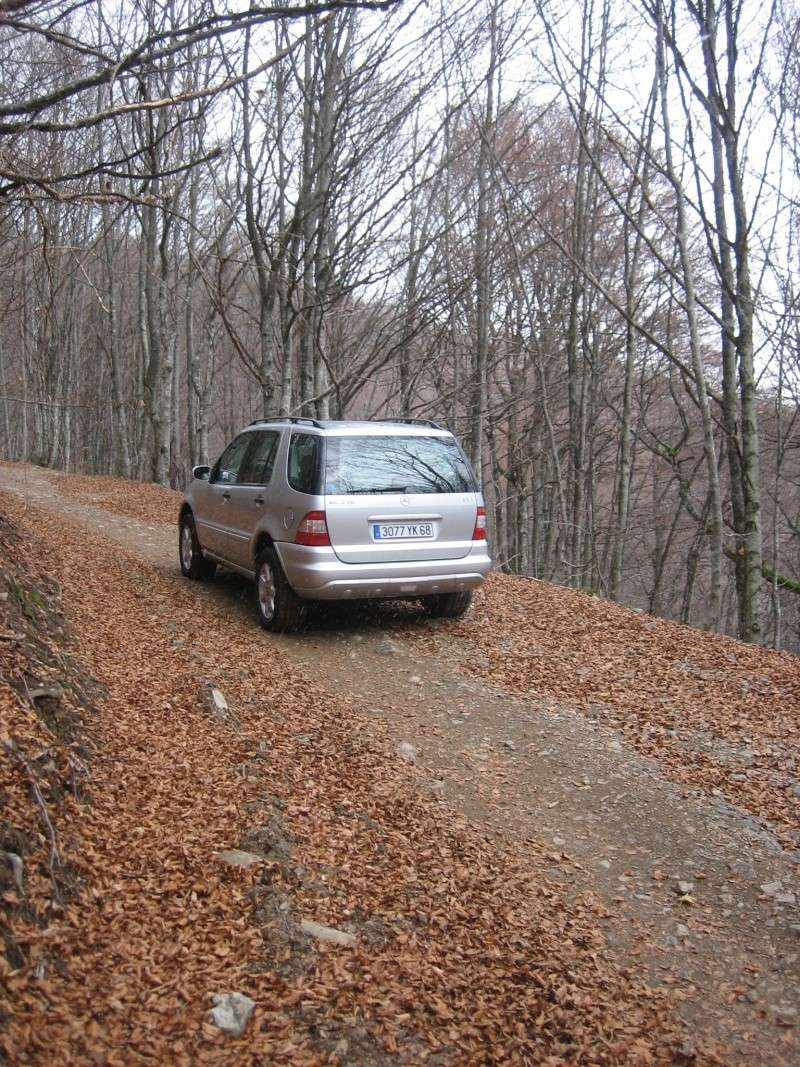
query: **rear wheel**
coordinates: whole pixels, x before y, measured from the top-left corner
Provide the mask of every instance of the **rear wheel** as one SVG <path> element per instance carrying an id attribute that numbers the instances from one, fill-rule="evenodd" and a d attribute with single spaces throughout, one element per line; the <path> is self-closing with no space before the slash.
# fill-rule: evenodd
<path id="1" fill-rule="evenodd" d="M 298 597 L 287 581 L 274 550 L 266 548 L 259 555 L 256 562 L 256 580 L 257 610 L 260 623 L 266 629 L 273 632 L 294 632 L 301 628 L 307 616 L 307 602 Z"/>
<path id="2" fill-rule="evenodd" d="M 469 591 L 465 591 L 426 596 L 421 598 L 423 605 L 431 616 L 446 618 L 458 618 L 464 616 L 471 604 L 473 594 Z"/>
<path id="3" fill-rule="evenodd" d="M 198 539 L 193 518 L 188 512 L 180 519 L 179 536 L 179 554 L 181 570 L 185 577 L 196 580 L 212 579 L 216 571 L 216 564 L 205 559 Z"/>

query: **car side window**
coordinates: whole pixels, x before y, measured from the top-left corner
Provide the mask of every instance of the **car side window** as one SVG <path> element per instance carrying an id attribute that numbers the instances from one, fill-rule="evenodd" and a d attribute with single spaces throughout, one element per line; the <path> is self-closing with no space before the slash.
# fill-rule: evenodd
<path id="1" fill-rule="evenodd" d="M 294 433 L 291 437 L 288 454 L 287 479 L 290 486 L 297 491 L 308 494 L 315 494 L 319 488 L 319 447 L 321 438 L 317 435 L 300 433 Z"/>
<path id="2" fill-rule="evenodd" d="M 240 435 L 227 447 L 211 472 L 210 481 L 217 483 L 232 484 L 236 482 L 246 452 L 251 442 L 251 434 L 245 433 Z"/>
<path id="3" fill-rule="evenodd" d="M 250 434 L 253 440 L 240 469 L 237 480 L 238 484 L 253 485 L 266 485 L 271 477 L 277 450 L 278 433 L 274 431 L 257 431 Z"/>

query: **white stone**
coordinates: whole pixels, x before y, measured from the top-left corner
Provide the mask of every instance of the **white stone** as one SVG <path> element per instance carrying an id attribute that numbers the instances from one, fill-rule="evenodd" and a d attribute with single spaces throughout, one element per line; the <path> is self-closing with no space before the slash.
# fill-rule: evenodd
<path id="1" fill-rule="evenodd" d="M 236 849 L 232 849 L 214 853 L 215 857 L 222 862 L 229 866 L 247 868 L 263 863 L 264 861 L 263 857 L 253 853 Z"/>
<path id="2" fill-rule="evenodd" d="M 212 999 L 215 1006 L 209 1012 L 211 1021 L 222 1031 L 234 1037 L 239 1037 L 244 1033 L 255 1006 L 255 1002 L 245 995 L 238 992 L 223 993 L 213 994 Z"/>
<path id="3" fill-rule="evenodd" d="M 349 947 L 355 944 L 356 940 L 355 936 L 347 932 L 325 926 L 308 919 L 302 919 L 300 923 L 300 927 L 303 932 L 320 940 L 338 944 L 344 946 Z"/>
<path id="4" fill-rule="evenodd" d="M 21 858 L 18 854 L 11 852 L 5 852 L 1 854 L 5 857 L 11 867 L 13 880 L 18 891 L 21 895 L 24 895 L 23 873 L 23 862 Z"/>
<path id="5" fill-rule="evenodd" d="M 228 705 L 223 693 L 217 687 L 210 687 L 210 698 L 216 710 L 224 715 L 228 710 Z"/>
<path id="6" fill-rule="evenodd" d="M 767 896 L 774 896 L 783 891 L 783 886 L 780 880 L 759 885 L 763 894 Z"/>
<path id="7" fill-rule="evenodd" d="M 417 754 L 415 747 L 408 742 L 404 741 L 399 743 L 396 749 L 397 755 L 402 759 L 410 763 L 415 763 Z"/>
<path id="8" fill-rule="evenodd" d="M 224 723 L 228 722 L 230 715 L 230 710 L 225 697 L 220 689 L 211 685 L 205 685 L 203 692 L 203 699 L 209 711 L 212 718 L 219 722 Z"/>

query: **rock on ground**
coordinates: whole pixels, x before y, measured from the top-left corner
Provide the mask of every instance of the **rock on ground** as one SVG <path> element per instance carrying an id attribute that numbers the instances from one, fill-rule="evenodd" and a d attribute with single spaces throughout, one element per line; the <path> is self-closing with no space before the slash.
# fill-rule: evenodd
<path id="1" fill-rule="evenodd" d="M 255 1006 L 255 1002 L 244 994 L 237 992 L 226 992 L 212 995 L 214 1006 L 209 1013 L 212 1022 L 220 1029 L 231 1036 L 238 1037 L 244 1033 Z"/>

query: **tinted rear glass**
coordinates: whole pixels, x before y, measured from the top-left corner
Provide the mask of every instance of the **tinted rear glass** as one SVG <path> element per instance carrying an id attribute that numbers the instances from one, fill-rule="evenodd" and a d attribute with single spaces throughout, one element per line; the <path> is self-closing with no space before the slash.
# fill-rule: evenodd
<path id="1" fill-rule="evenodd" d="M 454 438 L 405 436 L 358 436 L 346 437 L 330 436 L 326 442 L 326 493 L 343 495 L 379 493 L 419 494 L 470 492 L 474 490 L 473 475 Z"/>
<path id="2" fill-rule="evenodd" d="M 321 438 L 319 436 L 301 433 L 293 433 L 290 442 L 288 453 L 288 464 L 287 475 L 290 486 L 301 493 L 314 494 L 318 491 L 319 476 L 319 446 Z"/>

